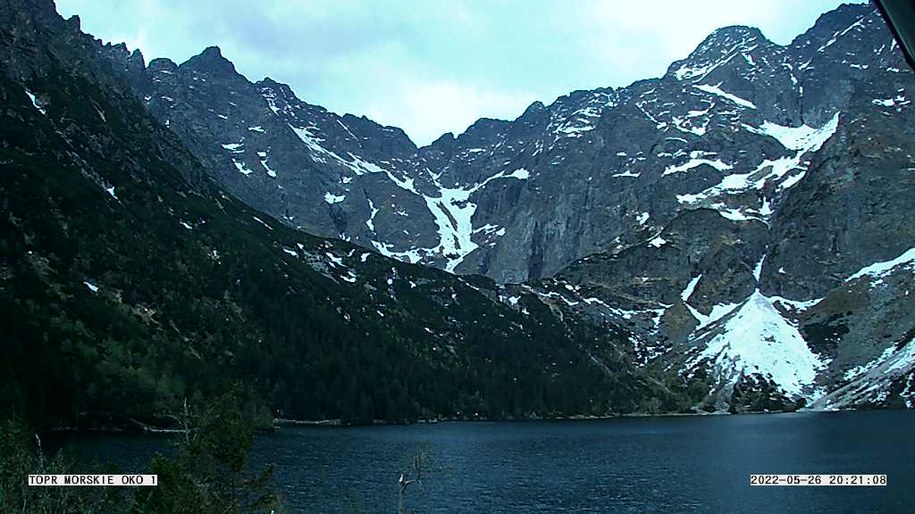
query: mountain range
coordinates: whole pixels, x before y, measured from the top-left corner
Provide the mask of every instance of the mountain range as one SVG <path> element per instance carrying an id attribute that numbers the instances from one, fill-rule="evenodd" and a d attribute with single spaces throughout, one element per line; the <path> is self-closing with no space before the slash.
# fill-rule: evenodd
<path id="1" fill-rule="evenodd" d="M 448 134 L 418 149 L 401 130 L 348 114 L 341 116 L 297 98 L 290 87 L 268 78 L 252 84 L 213 46 L 180 65 L 96 40 L 80 31 L 78 19 L 62 20 L 48 1 L 3 0 L 4 149 L 6 230 L 4 277 L 9 314 L 34 321 L 18 328 L 24 340 L 41 340 L 62 368 L 108 372 L 104 387 L 83 373 L 66 379 L 106 393 L 80 399 L 79 413 L 130 402 L 109 396 L 113 387 L 144 390 L 150 403 L 124 410 L 133 416 L 166 411 L 190 391 L 205 395 L 230 377 L 256 377 L 251 388 L 271 407 L 301 418 L 396 419 L 437 416 L 535 416 L 625 412 L 820 409 L 912 405 L 915 358 L 915 264 L 913 75 L 878 12 L 870 5 L 845 5 L 825 15 L 787 46 L 775 45 L 754 27 L 719 28 L 664 76 L 621 87 L 572 92 L 547 106 L 536 101 L 515 121 L 480 119 L 458 137 Z M 109 324 L 96 320 L 74 356 L 60 345 L 76 336 L 48 331 L 48 301 L 74 324 L 88 315 L 72 289 L 96 303 L 100 320 L 116 315 L 142 327 L 128 339 L 113 337 L 117 366 L 88 340 L 112 338 Z M 233 373 L 187 380 L 194 361 L 219 357 Z M 332 329 L 282 334 L 313 313 Z M 90 243 L 96 230 L 122 251 L 119 259 Z M 243 341 L 212 325 L 214 317 L 252 335 Z M 127 294 L 144 270 L 158 270 L 142 292 Z M 212 302 L 182 315 L 180 301 L 201 296 Z M 353 409 L 316 399 L 325 396 L 352 398 Z M 155 347 L 139 349 L 138 334 L 156 339 Z M 186 355 L 199 339 L 205 340 L 206 354 Z M 45 287 L 30 303 L 24 301 L 36 281 Z M 336 355 L 326 367 L 316 364 L 322 351 Z M 270 294 L 238 291 L 247 281 Z M 178 293 L 162 295 L 157 289 L 173 282 Z M 53 180 L 46 167 L 70 171 Z M 241 366 L 233 344 L 249 353 Z M 230 254 L 232 274 L 219 271 Z"/>

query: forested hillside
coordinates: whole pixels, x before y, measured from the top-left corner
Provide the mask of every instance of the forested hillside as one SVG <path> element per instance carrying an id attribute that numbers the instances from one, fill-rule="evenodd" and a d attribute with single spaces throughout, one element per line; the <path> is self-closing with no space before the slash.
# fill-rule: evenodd
<path id="1" fill-rule="evenodd" d="M 184 399 L 204 400 L 240 381 L 248 393 L 251 412 L 266 420 L 271 416 L 304 419 L 341 418 L 344 422 L 401 421 L 426 417 L 507 417 L 599 414 L 638 411 L 648 397 L 663 400 L 644 404 L 670 411 L 689 407 L 686 396 L 631 366 L 621 338 L 586 324 L 568 324 L 538 301 L 512 306 L 499 301 L 500 287 L 485 278 L 460 278 L 439 271 L 401 263 L 343 242 L 319 239 L 293 230 L 229 197 L 202 175 L 198 161 L 129 94 L 127 86 L 99 55 L 105 48 L 45 7 L 21 8 L 4 21 L 0 138 L 0 292 L 0 318 L 4 359 L 0 365 L 0 401 L 5 412 L 20 411 L 42 425 L 169 425 Z"/>

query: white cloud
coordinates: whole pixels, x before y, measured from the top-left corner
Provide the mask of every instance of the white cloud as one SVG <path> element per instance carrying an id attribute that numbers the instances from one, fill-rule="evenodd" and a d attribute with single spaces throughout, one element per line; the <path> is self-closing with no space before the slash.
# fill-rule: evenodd
<path id="1" fill-rule="evenodd" d="M 785 45 L 812 25 L 819 14 L 836 6 L 839 2 L 822 1 L 766 0 L 735 2 L 731 0 L 693 0 L 689 1 L 653 0 L 640 0 L 636 3 L 627 3 L 625 7 L 615 0 L 597 0 L 581 10 L 577 22 L 582 27 L 581 43 L 592 48 L 605 66 L 616 66 L 626 70 L 633 70 L 642 75 L 628 77 L 620 85 L 642 78 L 661 76 L 671 62 L 685 58 L 715 29 L 733 25 L 745 25 L 759 28 L 767 38 L 778 44 Z"/>
<path id="2" fill-rule="evenodd" d="M 367 116 L 383 124 L 400 126 L 420 146 L 430 143 L 446 132 L 459 134 L 481 117 L 505 119 L 514 119 L 522 114 L 526 107 L 537 98 L 534 94 L 527 92 L 508 92 L 441 80 L 430 80 L 411 78 L 390 85 L 387 93 L 378 95 L 367 107 Z"/>
<path id="3" fill-rule="evenodd" d="M 613 0 L 451 0 L 446 4 L 421 0 L 260 0 L 56 0 L 63 15 L 80 14 L 84 30 L 111 42 L 125 41 L 130 48 L 140 47 L 147 59 L 166 56 L 180 63 L 210 45 L 219 45 L 238 70 L 253 81 L 268 76 L 291 85 L 302 99 L 340 113 L 366 114 L 385 124 L 400 126 L 418 143 L 428 142 L 446 131 L 460 132 L 479 117 L 515 118 L 535 98 L 547 103 L 575 89 L 624 86 L 636 80 L 662 75 L 672 61 L 686 57 L 714 28 L 735 24 L 759 26 L 767 37 L 783 45 L 812 24 L 819 13 L 836 7 L 842 0 L 760 0 L 737 2 L 730 0 L 641 0 L 632 3 Z"/>

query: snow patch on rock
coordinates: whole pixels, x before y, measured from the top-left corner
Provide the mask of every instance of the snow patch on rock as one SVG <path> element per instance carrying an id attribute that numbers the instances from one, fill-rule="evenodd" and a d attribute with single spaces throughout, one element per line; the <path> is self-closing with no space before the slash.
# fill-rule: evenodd
<path id="1" fill-rule="evenodd" d="M 794 398 L 806 397 L 815 398 L 822 394 L 815 387 L 816 376 L 827 364 L 810 350 L 797 328 L 784 319 L 774 307 L 771 301 L 757 290 L 750 296 L 724 324 L 720 332 L 710 340 L 700 354 L 691 360 L 687 366 L 693 367 L 706 360 L 712 365 L 717 375 L 732 387 L 743 375 L 758 374 L 773 381 L 788 395 Z"/>

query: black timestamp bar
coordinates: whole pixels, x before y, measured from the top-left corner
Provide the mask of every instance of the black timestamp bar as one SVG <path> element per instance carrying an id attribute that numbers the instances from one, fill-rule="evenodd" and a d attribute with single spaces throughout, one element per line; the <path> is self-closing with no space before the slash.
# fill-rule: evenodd
<path id="1" fill-rule="evenodd" d="M 887 474 L 750 474 L 750 486 L 876 486 L 887 486 Z"/>

